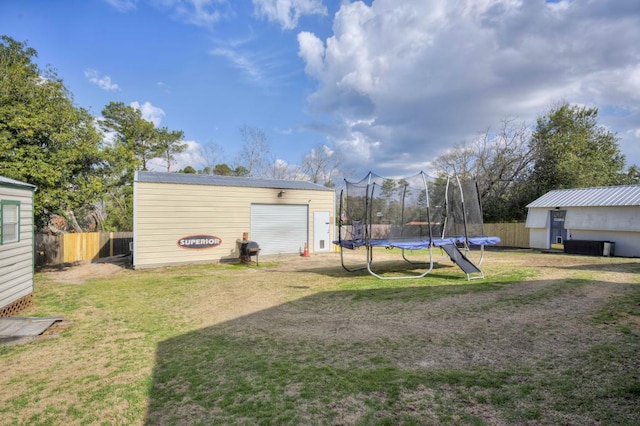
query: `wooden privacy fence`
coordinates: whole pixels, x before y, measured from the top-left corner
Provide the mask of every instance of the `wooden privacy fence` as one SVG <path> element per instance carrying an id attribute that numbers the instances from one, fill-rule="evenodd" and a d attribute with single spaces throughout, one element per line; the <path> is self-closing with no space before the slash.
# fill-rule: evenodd
<path id="1" fill-rule="evenodd" d="M 499 236 L 502 242 L 497 246 L 520 248 L 529 248 L 529 230 L 525 227 L 525 223 L 518 222 L 516 223 L 496 223 L 484 224 L 484 231 L 487 236 Z"/>
<path id="2" fill-rule="evenodd" d="M 101 258 L 118 255 L 124 255 L 129 253 L 129 243 L 133 241 L 133 236 L 132 232 L 95 232 L 91 233 L 73 233 L 58 235 L 36 234 L 36 264 L 39 266 L 89 260 L 95 260 Z"/>
<path id="3" fill-rule="evenodd" d="M 516 223 L 498 223 L 484 224 L 484 233 L 488 236 L 500 236 L 501 242 L 497 245 L 501 247 L 524 248 L 529 248 L 529 230 L 525 227 L 525 223 L 518 222 Z M 372 238 L 384 238 L 389 229 L 390 225 L 372 225 Z M 343 227 L 343 238 L 349 238 L 351 227 L 347 225 Z M 338 229 L 336 226 L 336 240 L 338 237 Z"/>

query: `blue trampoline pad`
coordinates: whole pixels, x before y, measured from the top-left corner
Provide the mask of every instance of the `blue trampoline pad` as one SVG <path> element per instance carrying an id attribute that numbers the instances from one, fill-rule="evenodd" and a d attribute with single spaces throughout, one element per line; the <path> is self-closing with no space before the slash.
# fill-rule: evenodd
<path id="1" fill-rule="evenodd" d="M 467 240 L 469 245 L 474 245 L 478 246 L 487 245 L 495 245 L 501 242 L 500 237 L 491 236 L 471 237 L 467 239 L 460 237 L 453 237 L 434 239 L 432 245 L 429 239 L 417 240 L 386 240 L 382 239 L 370 240 L 368 245 L 372 247 L 397 248 L 411 250 L 427 249 L 431 246 L 439 247 L 454 244 L 463 244 Z M 347 249 L 353 249 L 367 245 L 365 240 L 340 240 L 333 243 Z"/>

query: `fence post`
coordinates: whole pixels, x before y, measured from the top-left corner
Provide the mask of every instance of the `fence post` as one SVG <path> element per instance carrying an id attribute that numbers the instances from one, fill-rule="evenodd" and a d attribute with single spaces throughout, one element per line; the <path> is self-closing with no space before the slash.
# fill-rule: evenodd
<path id="1" fill-rule="evenodd" d="M 109 240 L 110 248 L 109 255 L 110 257 L 113 256 L 113 243 L 114 245 L 113 236 L 113 232 L 110 232 L 109 236 Z"/>

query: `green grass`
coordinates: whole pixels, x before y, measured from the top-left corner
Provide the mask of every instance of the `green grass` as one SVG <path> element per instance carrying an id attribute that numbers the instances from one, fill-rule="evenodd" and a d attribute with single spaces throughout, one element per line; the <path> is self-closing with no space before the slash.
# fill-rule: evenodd
<path id="1" fill-rule="evenodd" d="M 623 322 L 630 317 L 640 317 L 640 293 L 633 293 L 628 295 L 618 297 L 602 307 L 594 317 L 594 321 L 598 324 L 613 324 Z"/>
<path id="2" fill-rule="evenodd" d="M 508 262 L 505 267 L 487 265 L 489 279 L 467 282 L 456 267 L 440 268 L 422 280 L 382 281 L 365 274 L 342 274 L 334 257 L 334 272 L 278 272 L 278 264 L 269 260 L 257 266 L 213 265 L 134 271 L 81 284 L 57 284 L 38 274 L 35 308 L 27 314 L 37 316 L 63 315 L 69 327 L 57 338 L 20 345 L 0 346 L 0 363 L 7 373 L 0 376 L 0 419 L 7 425 L 48 424 L 352 424 L 360 425 L 485 424 L 595 424 L 630 425 L 640 423 L 640 286 L 633 282 L 611 282 L 608 274 L 578 267 L 582 258 L 570 258 L 572 269 L 559 268 L 538 281 L 539 268 L 531 265 L 532 260 L 545 265 L 549 258 L 506 253 L 492 255 Z M 511 324 L 520 315 L 532 315 L 545 310 L 555 321 L 522 322 L 517 328 Z M 566 317 L 553 311 L 570 302 L 585 308 Z M 521 359 L 508 352 L 517 344 L 522 344 Z M 593 293 L 588 306 L 586 294 L 594 285 L 604 294 Z M 613 260 L 617 269 L 625 272 L 624 260 Z"/>
<path id="3" fill-rule="evenodd" d="M 258 339 L 230 339 L 225 336 L 198 336 L 193 340 L 203 345 L 186 358 L 181 355 L 156 367 L 155 386 L 152 390 L 153 412 L 178 411 L 175 405 L 188 399 L 208 410 L 195 420 L 204 424 L 214 423 L 229 424 L 239 419 L 268 419 L 269 423 L 291 422 L 301 424 L 308 421 L 332 424 L 340 421 L 340 412 L 349 406 L 332 411 L 335 403 L 357 396 L 361 403 L 355 409 L 362 424 L 383 424 L 444 422 L 484 424 L 484 420 L 469 413 L 459 416 L 467 406 L 490 406 L 506 420 L 515 424 L 533 420 L 553 425 L 565 419 L 590 418 L 608 424 L 634 424 L 640 414 L 637 398 L 640 385 L 637 374 L 629 383 L 630 354 L 613 347 L 596 347 L 571 359 L 581 367 L 562 366 L 559 370 L 533 371 L 535 366 L 527 369 L 474 367 L 465 369 L 432 370 L 426 369 L 404 370 L 391 365 L 390 361 L 377 357 L 347 368 L 333 366 L 346 362 L 332 359 L 327 362 L 325 351 L 344 354 L 360 352 L 358 345 L 346 348 L 302 346 L 284 351 L 278 341 Z M 414 412 L 407 400 L 422 399 L 427 389 L 427 412 Z M 300 412 L 300 407 L 322 407 L 316 414 Z M 600 371 L 602 361 L 617 366 L 609 371 Z M 176 377 L 182 377 L 187 383 L 175 383 Z M 207 373 L 212 367 L 217 373 Z M 170 349 L 171 354 L 182 352 Z"/>
<path id="4" fill-rule="evenodd" d="M 299 406 L 320 407 L 313 422 L 333 423 L 339 421 L 338 413 L 330 409 L 333 404 L 355 395 L 362 399 L 361 416 L 395 424 L 405 418 L 421 423 L 423 419 L 404 412 L 406 403 L 404 394 L 416 393 L 421 388 L 439 389 L 445 386 L 476 389 L 499 389 L 509 381 L 510 373 L 480 369 L 468 371 L 434 371 L 424 370 L 406 371 L 393 366 L 383 366 L 385 360 L 375 359 L 356 368 L 337 367 L 323 362 L 313 362 L 322 356 L 322 348 L 307 345 L 283 351 L 276 342 L 260 339 L 231 339 L 226 336 L 198 336 L 194 340 L 200 345 L 186 360 L 184 356 L 169 357 L 157 368 L 152 391 L 153 410 L 160 412 L 180 401 L 188 400 L 210 409 L 218 406 L 223 412 L 210 417 L 205 413 L 196 421 L 206 424 L 214 422 L 233 423 L 235 418 L 265 418 L 274 423 L 289 421 L 303 424 L 308 413 L 300 413 Z M 175 381 L 176 377 L 186 378 L 188 386 L 183 382 L 167 387 L 161 385 Z M 207 370 L 211 368 L 216 369 L 215 378 Z M 175 354 L 180 352 L 167 347 L 166 351 Z"/>

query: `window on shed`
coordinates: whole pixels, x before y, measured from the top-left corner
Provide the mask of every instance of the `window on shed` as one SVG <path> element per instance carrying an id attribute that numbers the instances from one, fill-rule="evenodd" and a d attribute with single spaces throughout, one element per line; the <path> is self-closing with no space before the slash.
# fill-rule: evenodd
<path id="1" fill-rule="evenodd" d="M 20 201 L 12 201 L 4 200 L 0 202 L 0 220 L 1 224 L 0 233 L 0 244 L 4 244 L 18 242 L 20 237 L 19 230 L 20 206 Z"/>

